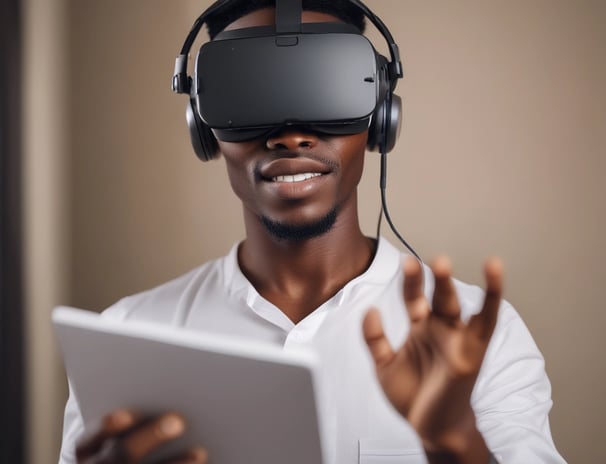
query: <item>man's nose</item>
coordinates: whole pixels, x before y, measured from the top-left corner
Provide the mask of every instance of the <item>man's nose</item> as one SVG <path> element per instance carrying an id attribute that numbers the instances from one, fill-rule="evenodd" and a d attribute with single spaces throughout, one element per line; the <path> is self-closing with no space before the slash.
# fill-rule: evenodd
<path id="1" fill-rule="evenodd" d="M 294 150 L 302 148 L 313 148 L 318 142 L 318 136 L 312 132 L 296 127 L 290 127 L 288 128 L 284 128 L 270 134 L 266 141 L 266 148 L 274 150 Z"/>

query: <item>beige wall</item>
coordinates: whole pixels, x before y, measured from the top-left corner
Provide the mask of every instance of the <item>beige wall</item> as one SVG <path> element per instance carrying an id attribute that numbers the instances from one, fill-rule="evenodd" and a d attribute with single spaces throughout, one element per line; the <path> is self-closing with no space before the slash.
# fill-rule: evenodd
<path id="1" fill-rule="evenodd" d="M 523 315 L 545 356 L 554 391 L 552 427 L 558 447 L 570 462 L 605 462 L 601 430 L 606 411 L 601 394 L 606 375 L 600 342 L 606 319 L 601 298 L 606 228 L 604 212 L 606 155 L 606 3 L 598 1 L 540 0 L 507 2 L 368 0 L 368 5 L 385 20 L 400 45 L 407 77 L 397 88 L 405 103 L 403 135 L 390 159 L 388 182 L 389 205 L 394 221 L 427 260 L 441 251 L 452 255 L 459 277 L 479 284 L 482 259 L 495 252 L 504 258 L 508 271 L 507 296 Z M 98 310 L 124 295 L 153 286 L 227 250 L 243 234 L 238 201 L 232 196 L 221 161 L 202 165 L 192 154 L 184 121 L 185 98 L 172 95 L 169 88 L 174 59 L 193 20 L 208 1 L 76 0 L 68 2 L 67 25 L 69 66 L 54 72 L 66 75 L 71 89 L 66 99 L 72 124 L 62 129 L 69 139 L 69 165 L 58 176 L 69 175 L 68 230 L 72 245 L 64 252 L 72 295 L 64 302 Z M 369 153 L 361 192 L 363 229 L 372 234 L 378 210 L 378 156 Z"/>

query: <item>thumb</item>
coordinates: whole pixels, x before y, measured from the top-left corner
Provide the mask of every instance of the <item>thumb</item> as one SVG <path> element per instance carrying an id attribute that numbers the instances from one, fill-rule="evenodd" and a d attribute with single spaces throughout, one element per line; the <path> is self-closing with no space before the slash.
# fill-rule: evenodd
<path id="1" fill-rule="evenodd" d="M 395 354 L 390 344 L 385 335 L 379 313 L 376 309 L 373 308 L 366 313 L 362 325 L 364 338 L 371 354 L 377 367 L 383 366 L 389 363 L 394 358 Z"/>

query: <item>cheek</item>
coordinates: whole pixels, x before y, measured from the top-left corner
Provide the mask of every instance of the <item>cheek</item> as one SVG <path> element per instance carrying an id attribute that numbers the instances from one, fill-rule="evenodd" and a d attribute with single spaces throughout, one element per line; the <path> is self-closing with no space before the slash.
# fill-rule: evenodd
<path id="1" fill-rule="evenodd" d="M 340 149 L 343 154 L 341 158 L 341 165 L 343 177 L 347 182 L 349 188 L 353 185 L 357 186 L 361 179 L 364 168 L 364 164 L 367 136 L 367 132 L 350 136 L 351 138 L 346 139 Z"/>
<path id="2" fill-rule="evenodd" d="M 238 197 L 243 198 L 247 196 L 247 193 L 250 189 L 250 184 L 254 179 L 252 163 L 248 162 L 251 158 L 251 154 L 255 148 L 249 143 L 244 142 L 239 143 L 235 143 L 218 141 L 219 147 L 225 161 L 229 180 L 233 191 Z"/>
<path id="3" fill-rule="evenodd" d="M 255 141 L 233 142 L 228 142 L 217 140 L 217 143 L 220 151 L 227 159 L 238 160 L 242 161 L 246 159 L 248 155 L 258 149 L 260 143 Z"/>
<path id="4" fill-rule="evenodd" d="M 233 191 L 242 201 L 251 196 L 252 188 L 252 177 L 249 173 L 245 164 L 235 162 L 224 155 L 228 178 Z"/>

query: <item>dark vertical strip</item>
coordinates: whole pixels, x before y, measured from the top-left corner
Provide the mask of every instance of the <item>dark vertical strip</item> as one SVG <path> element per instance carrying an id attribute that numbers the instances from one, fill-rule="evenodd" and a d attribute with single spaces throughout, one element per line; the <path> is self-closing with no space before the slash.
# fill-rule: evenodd
<path id="1" fill-rule="evenodd" d="M 294 34 L 302 32 L 301 31 L 302 0 L 276 0 L 276 33 L 281 34 Z"/>
<path id="2" fill-rule="evenodd" d="M 25 393 L 24 370 L 24 322 L 22 288 L 22 249 L 21 220 L 22 216 L 20 119 L 21 115 L 21 81 L 22 77 L 20 53 L 21 29 L 20 0 L 1 0 L 0 5 L 0 275 L 0 458 L 0 463 L 20 464 L 24 462 L 24 399 Z"/>

